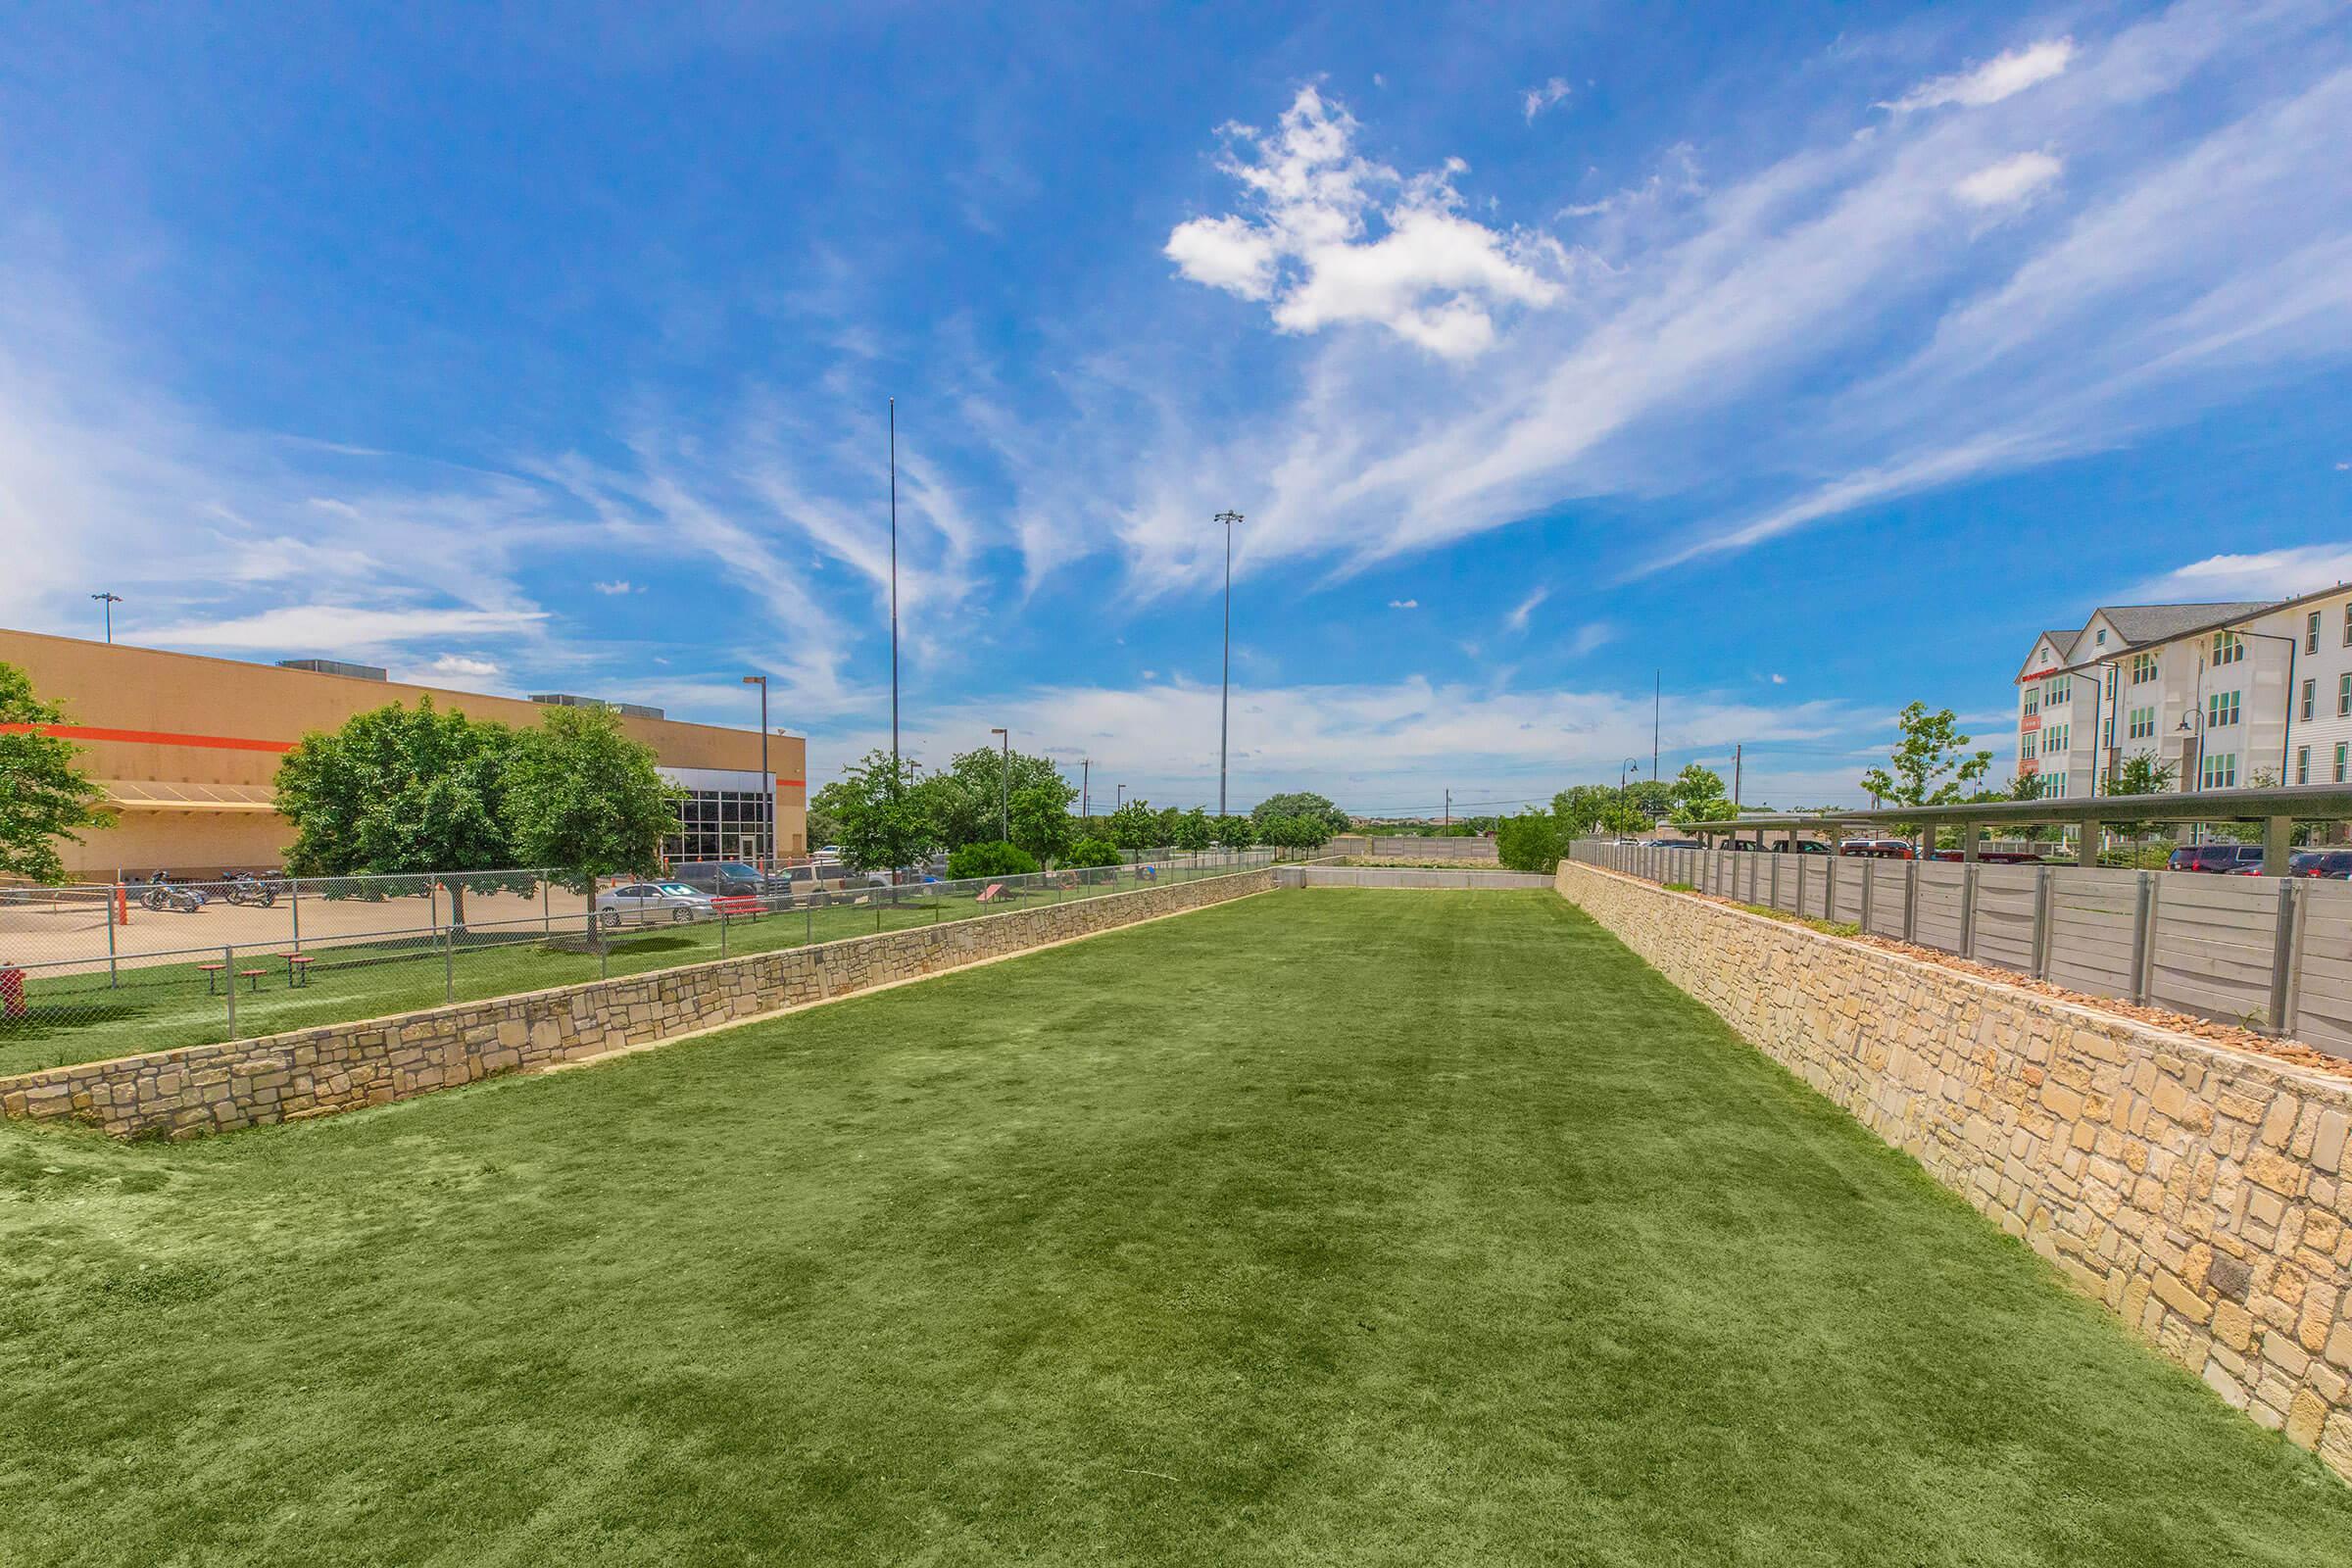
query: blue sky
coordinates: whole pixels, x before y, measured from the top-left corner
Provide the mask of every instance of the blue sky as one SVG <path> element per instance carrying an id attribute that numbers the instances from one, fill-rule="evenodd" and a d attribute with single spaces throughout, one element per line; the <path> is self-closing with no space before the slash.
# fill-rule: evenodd
<path id="1" fill-rule="evenodd" d="M 0 624 L 93 635 L 92 590 L 119 591 L 122 638 L 235 657 L 349 656 L 472 690 L 577 690 L 742 723 L 744 671 L 773 672 L 778 721 L 810 736 L 812 783 L 888 734 L 886 400 L 898 400 L 906 735 L 927 760 L 986 741 L 991 724 L 1164 805 L 1215 801 L 1222 509 L 1237 509 L 1232 799 L 1315 787 L 1361 810 L 1520 800 L 1649 759 L 1654 677 L 1667 770 L 1746 745 L 1749 801 L 1846 802 L 1905 701 L 1953 706 L 2005 754 L 2011 674 L 2034 633 L 2117 599 L 2262 597 L 2352 575 L 2352 11 L 2341 3 L 2235 3 L 2158 7 L 1320 7 L 678 8 L 15 8 L 0 31 Z"/>

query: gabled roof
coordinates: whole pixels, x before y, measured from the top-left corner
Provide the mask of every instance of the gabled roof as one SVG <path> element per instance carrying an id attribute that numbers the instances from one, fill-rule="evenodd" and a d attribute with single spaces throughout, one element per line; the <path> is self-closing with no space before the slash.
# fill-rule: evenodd
<path id="1" fill-rule="evenodd" d="M 2100 607 L 2093 615 L 2104 615 L 2128 644 L 2136 645 L 2164 641 L 2219 621 L 2243 617 L 2272 607 L 2273 601 L 2228 602 Z"/>

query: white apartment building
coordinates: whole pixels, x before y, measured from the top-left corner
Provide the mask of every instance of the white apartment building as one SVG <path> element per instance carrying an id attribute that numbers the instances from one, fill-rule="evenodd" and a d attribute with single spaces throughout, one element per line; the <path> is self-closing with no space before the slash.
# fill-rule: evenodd
<path id="1" fill-rule="evenodd" d="M 2078 798 L 2106 793 L 2108 780 L 2134 756 L 2149 755 L 2170 769 L 2176 792 L 2272 785 L 2341 787 L 2352 783 L 2352 585 L 2340 584 L 2284 601 L 2100 607 L 2079 631 L 2053 630 L 2037 636 L 2017 677 L 2019 770 L 2041 778 L 2045 797 Z"/>

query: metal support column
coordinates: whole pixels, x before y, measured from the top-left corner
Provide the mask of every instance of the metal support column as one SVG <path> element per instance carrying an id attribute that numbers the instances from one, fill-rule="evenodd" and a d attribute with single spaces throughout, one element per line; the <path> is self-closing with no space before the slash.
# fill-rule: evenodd
<path id="1" fill-rule="evenodd" d="M 2262 875 L 2283 877 L 2287 875 L 2291 858 L 2291 840 L 2293 817 L 2275 814 L 2264 819 L 2264 855 Z"/>
<path id="2" fill-rule="evenodd" d="M 2278 888 L 2278 905 L 2275 927 L 2274 953 L 2268 1005 L 2265 1018 L 2266 1032 L 2276 1036 L 2284 1034 L 2295 942 L 2299 886 L 2295 879 L 2281 876 Z"/>

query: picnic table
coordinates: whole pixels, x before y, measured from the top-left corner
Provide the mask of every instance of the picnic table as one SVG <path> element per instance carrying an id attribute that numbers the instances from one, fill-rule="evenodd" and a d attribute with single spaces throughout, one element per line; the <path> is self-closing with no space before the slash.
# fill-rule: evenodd
<path id="1" fill-rule="evenodd" d="M 293 951 L 276 952 L 275 956 L 285 961 L 287 968 L 287 983 L 289 989 L 307 988 L 310 978 L 310 969 L 314 960 L 312 956 Z"/>

